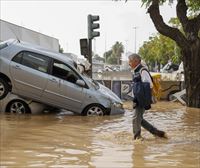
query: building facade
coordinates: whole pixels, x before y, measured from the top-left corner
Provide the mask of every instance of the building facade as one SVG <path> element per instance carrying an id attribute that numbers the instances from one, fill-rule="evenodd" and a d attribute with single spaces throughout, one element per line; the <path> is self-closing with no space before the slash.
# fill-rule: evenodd
<path id="1" fill-rule="evenodd" d="M 10 39 L 16 39 L 30 43 L 41 46 L 44 48 L 55 51 L 59 52 L 59 40 L 53 37 L 48 36 L 44 34 L 31 30 L 21 26 L 16 25 L 6 21 L 0 19 L 0 41 L 4 41 Z"/>

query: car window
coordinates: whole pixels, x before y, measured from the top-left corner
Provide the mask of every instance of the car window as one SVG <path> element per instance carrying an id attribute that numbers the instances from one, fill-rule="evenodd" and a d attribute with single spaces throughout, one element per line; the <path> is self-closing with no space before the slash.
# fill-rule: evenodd
<path id="1" fill-rule="evenodd" d="M 48 72 L 48 68 L 49 58 L 45 56 L 39 54 L 28 52 L 24 52 L 23 55 L 23 57 L 21 61 L 21 64 L 34 69 L 39 71 L 47 73 Z"/>
<path id="2" fill-rule="evenodd" d="M 65 64 L 59 61 L 54 60 L 52 71 L 52 75 L 65 80 L 72 83 L 76 83 L 76 82 L 79 78 L 79 77 L 76 73 L 75 71 Z"/>
<path id="3" fill-rule="evenodd" d="M 18 53 L 16 56 L 13 57 L 12 61 L 16 62 L 17 63 L 21 63 L 22 55 L 23 57 L 23 52 Z"/>

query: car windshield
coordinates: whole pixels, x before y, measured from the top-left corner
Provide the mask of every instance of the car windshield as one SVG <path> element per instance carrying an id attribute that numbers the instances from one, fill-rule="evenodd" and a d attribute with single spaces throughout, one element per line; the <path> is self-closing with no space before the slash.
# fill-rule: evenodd
<path id="1" fill-rule="evenodd" d="M 2 50 L 2 49 L 7 47 L 9 45 L 6 43 L 0 43 L 0 50 Z"/>
<path id="2" fill-rule="evenodd" d="M 94 80 L 88 76 L 88 75 L 84 73 L 83 75 L 86 79 L 87 77 L 87 79 L 96 90 L 98 90 L 100 87 L 97 81 Z"/>
<path id="3" fill-rule="evenodd" d="M 4 49 L 5 48 L 11 44 L 12 43 L 17 42 L 17 40 L 13 39 L 11 39 L 6 41 L 0 42 L 0 50 Z"/>

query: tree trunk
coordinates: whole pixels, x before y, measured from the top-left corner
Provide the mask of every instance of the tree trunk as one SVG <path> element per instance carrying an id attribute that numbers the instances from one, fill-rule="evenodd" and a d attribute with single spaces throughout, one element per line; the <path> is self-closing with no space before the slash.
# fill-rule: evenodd
<path id="1" fill-rule="evenodd" d="M 200 108 L 200 64 L 199 66 L 200 60 L 200 40 L 196 40 L 195 42 L 191 43 L 190 43 L 191 45 L 188 49 L 188 47 L 181 50 L 182 51 L 184 67 L 184 74 L 185 78 L 186 94 L 187 106 L 191 107 L 195 107 Z"/>
<path id="2" fill-rule="evenodd" d="M 174 40 L 181 49 L 182 54 L 183 58 L 184 70 L 185 80 L 186 92 L 187 106 L 200 108 L 200 39 L 198 35 L 198 34 L 200 30 L 200 14 L 192 19 L 188 19 L 187 14 L 187 8 L 185 0 L 178 0 L 177 6 L 176 11 L 177 9 L 177 16 L 183 27 L 184 33 L 182 33 L 179 29 L 172 27 L 168 26 L 163 20 L 162 16 L 160 15 L 159 4 L 160 0 L 152 0 L 152 3 L 148 9 L 148 11 L 153 22 L 156 28 L 161 34 L 166 36 Z"/>

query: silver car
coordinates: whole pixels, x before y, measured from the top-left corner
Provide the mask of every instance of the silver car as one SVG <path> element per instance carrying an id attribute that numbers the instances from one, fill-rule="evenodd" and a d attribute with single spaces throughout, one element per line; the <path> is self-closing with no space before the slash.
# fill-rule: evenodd
<path id="1" fill-rule="evenodd" d="M 0 112 L 7 112 L 5 111 L 12 113 L 21 114 L 30 113 L 35 114 L 39 114 L 45 111 L 46 110 L 50 111 L 51 109 L 51 108 L 41 103 L 39 103 L 35 102 L 30 99 L 25 99 L 21 97 L 11 93 L 7 93 L 9 94 L 2 100 L 0 100 Z"/>
<path id="2" fill-rule="evenodd" d="M 32 111 L 27 102 L 29 100 L 50 106 L 56 107 L 56 108 L 69 110 L 76 113 L 84 115 L 96 115 L 117 114 L 124 113 L 122 102 L 111 90 L 93 80 L 92 79 L 82 75 L 76 70 L 73 60 L 62 54 L 48 51 L 37 46 L 15 40 L 9 40 L 4 42 L 0 43 L 0 99 L 6 107 L 2 110 L 9 112 L 16 112 L 21 110 L 22 108 L 24 113 Z M 10 91 L 13 98 L 7 98 Z M 20 105 L 18 104 L 20 99 Z"/>

